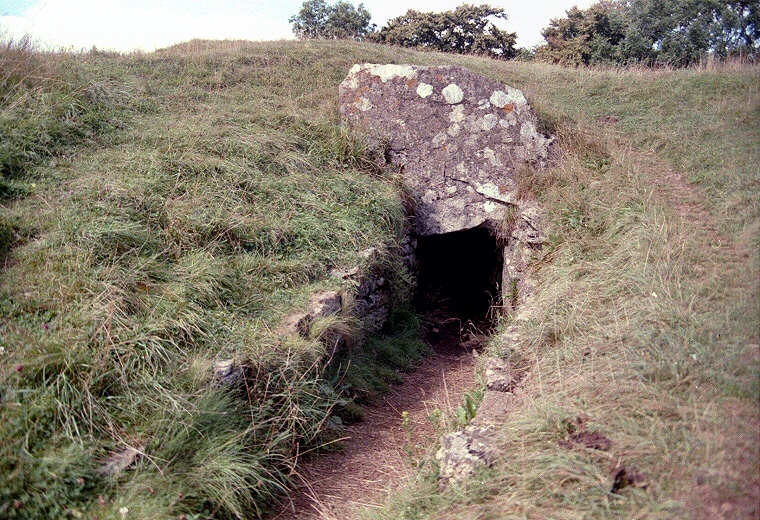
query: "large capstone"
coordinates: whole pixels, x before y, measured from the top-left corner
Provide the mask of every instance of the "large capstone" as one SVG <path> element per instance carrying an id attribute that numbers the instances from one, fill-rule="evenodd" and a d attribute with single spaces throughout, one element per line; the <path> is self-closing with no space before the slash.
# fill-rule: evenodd
<path id="1" fill-rule="evenodd" d="M 545 164 L 551 140 L 538 133 L 536 116 L 524 96 L 519 90 L 480 76 L 460 67 L 427 67 L 391 64 L 387 65 L 364 64 L 354 65 L 340 87 L 340 109 L 343 120 L 365 132 L 372 139 L 385 147 L 387 159 L 402 171 L 407 186 L 416 202 L 416 233 L 420 235 L 440 234 L 497 223 L 502 219 L 506 207 L 516 202 L 516 173 L 526 166 L 536 166 Z"/>

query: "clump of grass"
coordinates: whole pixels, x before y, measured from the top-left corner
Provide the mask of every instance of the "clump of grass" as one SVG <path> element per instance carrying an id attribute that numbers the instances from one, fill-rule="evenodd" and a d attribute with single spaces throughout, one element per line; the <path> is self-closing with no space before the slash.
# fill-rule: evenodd
<path id="1" fill-rule="evenodd" d="M 46 54 L 36 50 L 28 37 L 19 39 L 3 38 L 0 45 L 0 198 L 24 195 L 27 190 L 22 181 L 33 166 L 60 155 L 76 144 L 113 128 L 118 124 L 118 106 L 103 99 L 104 90 L 89 80 L 73 59 L 61 54 Z"/>

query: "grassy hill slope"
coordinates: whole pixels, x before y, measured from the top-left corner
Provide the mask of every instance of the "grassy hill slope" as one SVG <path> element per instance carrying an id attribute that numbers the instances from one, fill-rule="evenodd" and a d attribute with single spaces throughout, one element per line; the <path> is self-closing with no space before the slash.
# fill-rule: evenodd
<path id="1" fill-rule="evenodd" d="M 527 340 L 523 352 L 504 352 L 532 366 L 526 402 L 503 432 L 507 457 L 479 484 L 438 496 L 429 475 L 423 475 L 409 502 L 389 504 L 388 517 L 539 517 L 672 515 L 724 504 L 740 494 L 745 475 L 728 469 L 757 465 L 757 361 L 747 347 L 759 343 L 757 306 L 760 85 L 756 68 L 672 72 L 580 70 L 425 53 L 347 42 L 229 43 L 192 42 L 146 55 L 40 54 L 10 46 L 1 52 L 4 68 L 1 116 L 0 302 L 0 516 L 14 518 L 67 517 L 132 518 L 253 517 L 289 485 L 298 453 L 324 443 L 339 389 L 326 372 L 319 328 L 300 341 L 278 333 L 280 318 L 303 307 L 314 289 L 352 289 L 327 273 L 332 267 L 362 265 L 361 250 L 378 246 L 390 260 L 404 221 L 398 179 L 378 168 L 361 142 L 338 126 L 337 86 L 355 61 L 460 65 L 523 89 L 564 149 L 558 165 L 523 182 L 545 205 L 553 239 L 536 271 L 541 283 L 535 322 L 523 324 Z M 582 415 L 615 442 L 609 455 L 562 450 L 556 442 L 567 436 L 567 420 Z M 694 226 L 658 180 L 672 168 L 685 172 L 700 187 L 683 204 L 704 209 L 705 226 Z M 611 497 L 607 466 L 620 459 L 648 475 L 650 487 Z M 214 362 L 232 358 L 251 366 L 243 394 L 213 383 Z M 109 452 L 121 453 L 128 446 L 143 454 L 132 468 L 112 477 L 98 472 Z M 686 492 L 698 480 L 713 501 L 692 503 Z M 747 456 L 740 464 L 732 457 L 739 445 Z M 351 332 L 353 323 L 330 324 Z"/>
<path id="2" fill-rule="evenodd" d="M 436 492 L 434 467 L 411 488 L 406 499 L 393 498 L 383 512 L 368 511 L 361 518 L 757 518 L 760 493 L 760 287 L 759 232 L 760 158 L 760 76 L 756 67 L 674 71 L 572 70 L 536 64 L 505 63 L 487 67 L 469 60 L 467 66 L 522 88 L 547 125 L 557 134 L 562 155 L 552 167 L 522 180 L 525 189 L 539 196 L 549 222 L 550 243 L 533 269 L 539 285 L 528 320 L 515 323 L 523 342 L 512 351 L 495 341 L 490 348 L 528 372 L 504 428 L 498 434 L 502 455 L 492 468 L 444 494 Z M 583 434 L 600 435 L 611 443 L 604 451 L 583 445 Z M 622 470 L 638 476 L 634 485 L 615 490 L 627 480 L 615 477 Z"/>

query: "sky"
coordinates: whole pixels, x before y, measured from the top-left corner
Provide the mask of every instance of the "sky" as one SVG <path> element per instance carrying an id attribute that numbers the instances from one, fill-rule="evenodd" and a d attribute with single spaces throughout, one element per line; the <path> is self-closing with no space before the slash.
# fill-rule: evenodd
<path id="1" fill-rule="evenodd" d="M 102 50 L 130 51 L 135 50 L 151 51 L 194 38 L 264 40 L 293 39 L 293 32 L 287 19 L 298 12 L 304 0 L 0 0 L 0 34 L 17 38 L 26 34 L 45 49 L 88 50 L 94 46 Z M 594 0 L 505 0 L 499 1 L 475 0 L 363 0 L 364 5 L 373 16 L 372 22 L 381 27 L 390 19 L 403 14 L 410 8 L 425 12 L 451 10 L 464 3 L 479 4 L 483 3 L 504 8 L 509 20 L 497 24 L 502 28 L 518 34 L 518 47 L 530 47 L 542 42 L 540 31 L 549 24 L 550 19 L 564 16 L 566 10 L 575 5 L 584 8 L 592 4 Z"/>

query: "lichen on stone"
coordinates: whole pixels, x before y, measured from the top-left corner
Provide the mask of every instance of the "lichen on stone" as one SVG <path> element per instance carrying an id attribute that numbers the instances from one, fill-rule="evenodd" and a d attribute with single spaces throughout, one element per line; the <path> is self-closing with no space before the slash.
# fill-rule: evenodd
<path id="1" fill-rule="evenodd" d="M 508 105 L 512 105 L 512 110 L 516 106 L 526 105 L 527 101 L 523 94 L 518 90 L 507 87 L 507 92 L 499 90 L 493 92 L 489 99 L 491 104 L 499 108 L 504 108 Z"/>
<path id="2" fill-rule="evenodd" d="M 449 104 L 456 104 L 461 103 L 464 97 L 464 94 L 462 90 L 457 84 L 452 83 L 445 87 L 442 91 L 445 101 Z"/>
<path id="3" fill-rule="evenodd" d="M 445 435 L 441 439 L 441 446 L 435 456 L 439 466 L 439 484 L 442 489 L 450 484 L 460 482 L 474 473 L 478 468 L 492 465 L 496 457 L 496 452 L 489 441 L 489 431 L 484 428 L 469 426 L 463 430 Z"/>
<path id="4" fill-rule="evenodd" d="M 457 123 L 464 121 L 466 116 L 465 117 L 464 105 L 456 105 L 449 116 L 449 120 L 452 122 Z"/>
<path id="5" fill-rule="evenodd" d="M 457 123 L 453 123 L 448 129 L 448 134 L 453 137 L 455 137 L 459 135 L 460 134 L 461 126 Z"/>
<path id="6" fill-rule="evenodd" d="M 376 65 L 369 68 L 370 72 L 374 75 L 380 78 L 383 83 L 385 83 L 391 79 L 398 77 L 408 78 L 412 78 L 416 77 L 416 71 L 413 66 L 405 65 L 388 64 L 386 65 Z"/>
<path id="7" fill-rule="evenodd" d="M 485 131 L 489 131 L 495 127 L 498 122 L 498 116 L 494 114 L 488 114 L 483 117 L 482 122 L 482 129 Z"/>
<path id="8" fill-rule="evenodd" d="M 439 133 L 435 135 L 432 141 L 434 147 L 437 148 L 441 147 L 446 141 L 447 139 L 447 134 L 443 132 L 439 132 Z"/>
<path id="9" fill-rule="evenodd" d="M 491 148 L 487 147 L 483 149 L 483 155 L 485 159 L 489 161 L 492 166 L 503 166 L 503 164 L 496 153 L 491 149 Z"/>
<path id="10" fill-rule="evenodd" d="M 433 86 L 429 84 L 420 82 L 418 85 L 416 91 L 419 96 L 424 99 L 430 96 L 434 91 Z"/>

